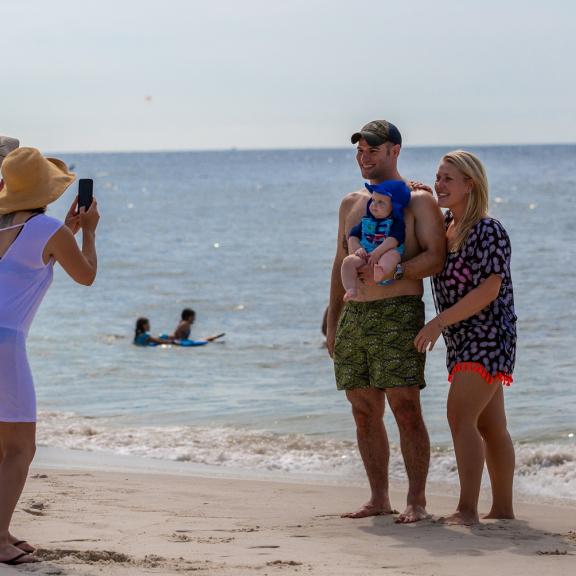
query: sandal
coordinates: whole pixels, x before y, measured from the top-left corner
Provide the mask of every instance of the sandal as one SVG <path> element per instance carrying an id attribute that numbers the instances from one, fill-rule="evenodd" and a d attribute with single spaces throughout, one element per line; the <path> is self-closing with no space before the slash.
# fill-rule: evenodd
<path id="1" fill-rule="evenodd" d="M 28 542 L 24 540 L 13 542 L 12 545 L 19 548 L 27 553 L 32 554 L 35 550 L 35 548 L 28 543 Z M 28 549 L 27 549 L 21 546 L 26 543 Z"/>
<path id="2" fill-rule="evenodd" d="M 13 565 L 18 565 L 28 563 L 32 563 L 39 562 L 37 561 L 39 560 L 35 559 L 28 561 L 24 560 L 20 561 L 22 559 L 27 556 L 31 556 L 27 552 L 23 552 L 8 560 L 0 561 L 0 564 Z"/>

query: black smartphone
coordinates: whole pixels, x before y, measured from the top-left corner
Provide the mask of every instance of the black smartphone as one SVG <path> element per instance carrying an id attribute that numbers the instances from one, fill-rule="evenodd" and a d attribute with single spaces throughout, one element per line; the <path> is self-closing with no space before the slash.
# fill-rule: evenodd
<path id="1" fill-rule="evenodd" d="M 90 206 L 92 202 L 93 198 L 93 179 L 80 179 L 78 186 L 78 213 L 83 206 L 87 211 Z"/>

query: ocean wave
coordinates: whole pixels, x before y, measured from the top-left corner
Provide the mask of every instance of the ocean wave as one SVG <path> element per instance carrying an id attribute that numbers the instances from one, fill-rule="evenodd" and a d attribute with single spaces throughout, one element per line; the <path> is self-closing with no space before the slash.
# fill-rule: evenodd
<path id="1" fill-rule="evenodd" d="M 61 412 L 42 412 L 38 424 L 38 445 L 128 455 L 231 468 L 321 475 L 356 480 L 363 478 L 363 468 L 355 442 L 296 434 L 277 434 L 273 432 L 232 427 L 159 426 L 121 427 L 106 418 L 87 418 Z M 573 442 L 560 444 L 548 443 L 516 444 L 516 490 L 526 496 L 571 500 L 576 500 L 576 446 Z M 432 452 L 429 477 L 430 481 L 458 485 L 458 476 L 454 453 L 451 448 L 437 447 Z M 404 465 L 399 447 L 392 445 L 390 459 L 390 475 L 392 479 L 406 480 Z"/>

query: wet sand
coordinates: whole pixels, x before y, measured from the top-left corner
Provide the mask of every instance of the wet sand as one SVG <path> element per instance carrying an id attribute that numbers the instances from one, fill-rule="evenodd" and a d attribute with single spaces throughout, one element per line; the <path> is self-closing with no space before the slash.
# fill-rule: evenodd
<path id="1" fill-rule="evenodd" d="M 477 527 L 446 527 L 434 519 L 454 511 L 455 496 L 429 495 L 429 510 L 436 518 L 413 525 L 396 525 L 391 515 L 357 520 L 339 518 L 341 513 L 354 510 L 366 500 L 366 488 L 247 479 L 215 478 L 167 473 L 105 471 L 34 466 L 14 519 L 14 534 L 38 546 L 37 554 L 44 562 L 17 568 L 0 566 L 0 574 L 127 575 L 155 574 L 170 575 L 192 573 L 200 575 L 228 576 L 298 574 L 363 576 L 372 574 L 433 576 L 566 575 L 576 573 L 576 506 L 519 503 L 516 521 L 489 521 Z M 406 496 L 396 488 L 392 494 L 393 504 L 399 509 Z"/>

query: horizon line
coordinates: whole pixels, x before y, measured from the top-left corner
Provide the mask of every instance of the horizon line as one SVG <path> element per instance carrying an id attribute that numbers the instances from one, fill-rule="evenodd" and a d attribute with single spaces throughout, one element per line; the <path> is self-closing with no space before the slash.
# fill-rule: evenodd
<path id="1" fill-rule="evenodd" d="M 339 151 L 348 150 L 352 151 L 356 149 L 353 145 L 349 148 L 341 146 L 311 147 L 278 147 L 264 148 L 238 147 L 234 146 L 223 148 L 169 148 L 147 149 L 105 150 L 69 150 L 51 151 L 48 153 L 63 154 L 135 154 L 140 153 L 144 154 L 179 153 L 203 153 L 210 152 L 214 153 L 231 152 L 261 152 L 316 151 Z M 576 142 L 552 142 L 530 143 L 495 143 L 473 144 L 414 144 L 401 147 L 404 149 L 423 149 L 427 148 L 432 149 L 446 148 L 453 149 L 476 148 L 532 147 L 541 146 L 576 146 Z"/>

